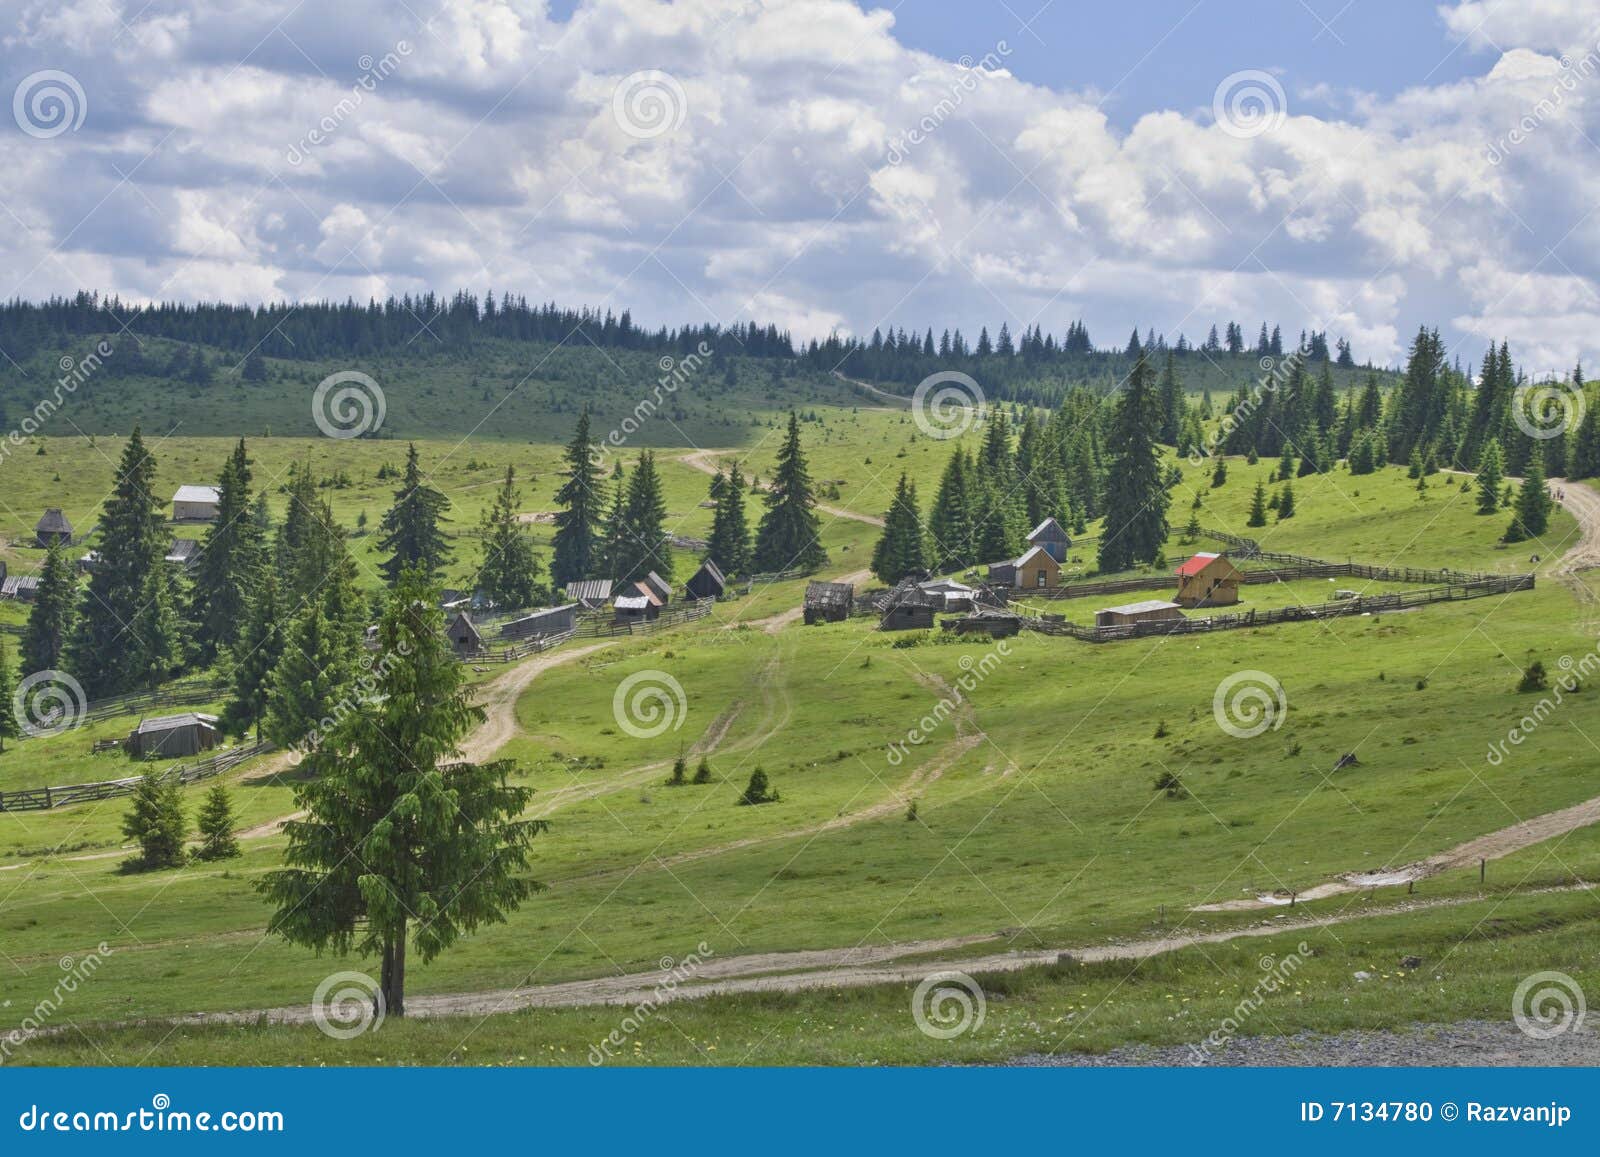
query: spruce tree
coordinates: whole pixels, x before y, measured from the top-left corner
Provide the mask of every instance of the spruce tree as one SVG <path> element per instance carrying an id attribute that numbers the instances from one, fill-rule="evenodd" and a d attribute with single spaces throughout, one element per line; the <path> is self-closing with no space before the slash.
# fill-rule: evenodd
<path id="1" fill-rule="evenodd" d="M 754 554 L 754 566 L 764 572 L 780 572 L 792 569 L 812 571 L 827 563 L 827 554 L 820 540 L 820 523 L 813 510 L 815 500 L 801 442 L 797 415 L 791 410 L 785 441 L 778 454 L 777 463 L 765 497 L 766 510 L 759 523 Z"/>
<path id="2" fill-rule="evenodd" d="M 184 844 L 187 828 L 179 785 L 175 778 L 167 782 L 158 771 L 149 770 L 140 778 L 121 828 L 123 834 L 139 845 L 140 855 L 126 864 L 133 870 L 151 870 L 180 866 L 185 858 Z"/>
<path id="3" fill-rule="evenodd" d="M 971 478 L 973 467 L 965 449 L 957 445 L 946 464 L 930 515 L 928 528 L 932 544 L 932 570 L 939 572 L 962 570 L 977 564 L 976 535 L 979 523 L 976 507 L 977 497 Z"/>
<path id="4" fill-rule="evenodd" d="M 548 821 L 520 818 L 533 792 L 506 782 L 516 766 L 507 760 L 478 765 L 460 761 L 460 745 L 484 717 L 444 637 L 438 590 L 416 572 L 403 572 L 379 624 L 380 650 L 394 660 L 380 667 L 375 694 L 340 721 L 312 760 L 316 774 L 297 788 L 297 802 L 307 817 L 287 824 L 286 868 L 267 874 L 259 888 L 276 907 L 268 930 L 302 946 L 381 958 L 380 1005 L 390 1016 L 403 1016 L 408 947 L 426 964 L 478 927 L 502 922 L 540 886 L 527 877 L 529 843 Z"/>
<path id="5" fill-rule="evenodd" d="M 1498 439 L 1491 437 L 1485 445 L 1479 458 L 1479 465 L 1476 478 L 1478 514 L 1493 514 L 1499 509 L 1501 488 L 1504 482 L 1503 461 Z"/>
<path id="6" fill-rule="evenodd" d="M 334 717 L 342 703 L 357 677 L 355 662 L 336 625 L 330 623 L 321 600 L 311 600 L 287 629 L 284 648 L 268 687 L 265 712 L 259 726 L 268 739 L 281 748 L 315 748 L 324 740 L 322 721 Z"/>
<path id="7" fill-rule="evenodd" d="M 231 676 L 231 695 L 222 713 L 221 724 L 225 733 L 242 736 L 253 728 L 260 740 L 274 673 L 281 659 L 285 645 L 285 627 L 275 574 L 268 570 L 262 577 L 248 604 L 245 622 L 232 651 Z"/>
<path id="8" fill-rule="evenodd" d="M 884 529 L 875 548 L 871 564 L 874 575 L 882 582 L 891 586 L 910 575 L 921 575 L 929 570 L 925 537 L 914 488 L 903 473 L 884 519 Z"/>
<path id="9" fill-rule="evenodd" d="M 747 785 L 737 802 L 742 806 L 752 806 L 778 801 L 780 797 L 777 791 L 771 788 L 766 774 L 762 768 L 757 767 L 753 770 Z"/>
<path id="10" fill-rule="evenodd" d="M 149 573 L 140 607 L 130 625 L 125 644 L 131 656 L 134 686 L 155 691 L 184 665 L 187 649 L 183 625 L 176 611 L 175 579 L 161 567 Z"/>
<path id="11" fill-rule="evenodd" d="M 395 502 L 379 524 L 384 537 L 379 540 L 378 548 L 391 554 L 379 567 L 391 585 L 396 583 L 402 571 L 418 567 L 431 580 L 439 577 L 450 558 L 451 549 L 439 526 L 450 506 L 450 501 L 443 493 L 427 485 L 423 478 L 415 445 L 410 443 L 400 488 L 394 494 Z"/>
<path id="12" fill-rule="evenodd" d="M 745 502 L 748 488 L 737 460 L 731 462 L 726 476 L 719 473 L 713 480 L 712 497 L 716 503 L 707 554 L 729 576 L 748 572 L 750 556 L 750 537 Z M 716 478 L 722 479 L 720 490 L 715 486 Z"/>
<path id="13" fill-rule="evenodd" d="M 1211 479 L 1211 485 L 1212 489 L 1219 488 L 1225 484 L 1227 477 L 1227 464 L 1225 459 L 1219 455 L 1216 460 Z"/>
<path id="14" fill-rule="evenodd" d="M 195 859 L 213 861 L 238 857 L 241 853 L 234 832 L 236 818 L 226 786 L 218 782 L 209 790 L 197 815 L 197 827 L 203 843 L 195 852 Z"/>
<path id="15" fill-rule="evenodd" d="M 162 506 L 155 497 L 155 464 L 136 425 L 119 461 L 113 493 L 104 505 L 99 522 L 99 559 L 84 593 L 69 655 L 71 668 L 90 700 L 131 691 L 141 684 L 141 657 L 138 647 L 130 644 L 128 627 L 138 618 L 151 575 L 163 568 L 168 538 Z"/>
<path id="16" fill-rule="evenodd" d="M 516 608 L 530 607 L 536 604 L 540 593 L 538 579 L 541 568 L 521 521 L 519 511 L 521 497 L 516 488 L 514 467 L 508 464 L 504 481 L 491 507 L 483 513 L 481 521 L 483 555 L 475 577 L 475 587 L 498 606 Z"/>
<path id="17" fill-rule="evenodd" d="M 1548 528 L 1549 518 L 1553 503 L 1546 485 L 1540 448 L 1536 444 L 1530 455 L 1516 499 L 1512 521 L 1505 535 L 1505 542 L 1516 542 L 1544 534 Z"/>
<path id="18" fill-rule="evenodd" d="M 1295 512 L 1295 499 L 1292 482 L 1286 481 L 1279 497 L 1277 509 L 1277 516 L 1279 521 L 1292 517 Z"/>
<path id="19" fill-rule="evenodd" d="M 673 559 L 665 525 L 667 512 L 653 453 L 647 450 L 641 452 L 632 474 L 628 477 L 625 497 L 622 504 L 620 533 L 615 534 L 616 559 L 613 565 L 613 579 L 624 583 L 640 580 L 653 571 L 670 584 L 673 577 Z"/>
<path id="20" fill-rule="evenodd" d="M 250 588 L 257 578 L 263 560 L 261 539 L 252 517 L 250 486 L 251 475 L 244 439 L 238 441 L 218 480 L 218 516 L 205 533 L 190 574 L 192 583 L 189 611 L 196 661 L 203 666 L 209 665 L 233 642 L 241 625 Z"/>
<path id="21" fill-rule="evenodd" d="M 1107 450 L 1110 460 L 1106 484 L 1104 524 L 1099 542 L 1098 563 L 1101 573 L 1113 573 L 1141 563 L 1152 563 L 1159 555 L 1168 533 L 1167 512 L 1169 501 L 1164 467 L 1155 438 L 1161 420 L 1159 399 L 1153 387 L 1147 358 L 1139 355 L 1113 415 L 1107 438 Z"/>
<path id="22" fill-rule="evenodd" d="M 21 673 L 26 676 L 40 670 L 63 670 L 65 649 L 72 635 L 78 594 L 76 573 L 63 545 L 54 541 L 48 549 L 34 603 L 30 609 L 21 652 Z"/>
<path id="23" fill-rule="evenodd" d="M 1253 495 L 1247 523 L 1251 527 L 1262 527 L 1267 525 L 1267 496 L 1264 482 L 1258 479 Z"/>
<path id="24" fill-rule="evenodd" d="M 5 740 L 18 738 L 22 733 L 21 721 L 13 703 L 17 688 L 17 680 L 4 639 L 0 636 L 0 752 L 5 751 Z"/>
<path id="25" fill-rule="evenodd" d="M 1161 443 L 1177 446 L 1185 411 L 1185 403 L 1182 384 L 1177 371 L 1175 354 L 1169 350 L 1165 362 L 1159 388 L 1160 419 L 1161 423 L 1158 439 Z"/>
<path id="26" fill-rule="evenodd" d="M 594 576 L 600 562 L 599 529 L 605 506 L 605 490 L 590 438 L 590 416 L 586 406 L 580 416 L 574 436 L 565 453 L 566 480 L 556 493 L 555 500 L 561 508 L 556 514 L 551 568 L 552 580 L 559 587 Z"/>

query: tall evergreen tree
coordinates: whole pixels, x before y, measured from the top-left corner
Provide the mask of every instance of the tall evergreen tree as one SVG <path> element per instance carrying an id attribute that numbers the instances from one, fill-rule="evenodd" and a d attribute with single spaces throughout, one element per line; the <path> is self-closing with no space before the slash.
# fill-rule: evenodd
<path id="1" fill-rule="evenodd" d="M 267 874 L 260 888 L 276 907 L 268 929 L 297 944 L 344 953 L 377 954 L 381 960 L 380 1007 L 390 1016 L 403 1016 L 408 946 L 426 963 L 478 927 L 501 922 L 540 886 L 527 878 L 529 843 L 548 821 L 519 819 L 533 792 L 506 782 L 515 765 L 505 761 L 479 765 L 459 761 L 461 742 L 484 719 L 444 638 L 437 590 L 416 573 L 402 574 L 378 628 L 381 651 L 399 660 L 383 666 L 376 695 L 338 723 L 314 759 L 316 775 L 298 787 L 297 800 L 308 816 L 287 824 L 286 868 Z"/>
<path id="2" fill-rule="evenodd" d="M 139 614 L 150 576 L 163 568 L 168 536 L 162 506 L 155 497 L 155 461 L 145 448 L 139 427 L 135 426 L 118 464 L 114 491 L 101 510 L 99 561 L 89 580 L 69 652 L 71 668 L 91 700 L 130 691 L 141 685 L 141 654 L 128 633 Z"/>
<path id="3" fill-rule="evenodd" d="M 195 851 L 196 860 L 213 861 L 238 857 L 241 853 L 233 830 L 236 820 L 231 800 L 225 784 L 219 782 L 209 790 L 197 816 L 197 827 L 202 840 L 201 847 Z"/>
<path id="4" fill-rule="evenodd" d="M 1168 533 L 1167 512 L 1169 501 L 1165 472 L 1155 437 L 1161 422 L 1160 404 L 1147 359 L 1140 355 L 1115 410 L 1106 442 L 1111 464 L 1107 473 L 1104 525 L 1099 542 L 1098 561 L 1101 573 L 1113 573 L 1141 563 L 1151 563 L 1158 557 Z"/>
<path id="5" fill-rule="evenodd" d="M 249 601 L 244 625 L 233 647 L 231 669 L 231 694 L 222 714 L 221 723 L 225 733 L 242 736 L 253 728 L 260 740 L 274 673 L 282 657 L 286 640 L 286 629 L 275 574 L 269 570 L 262 577 Z"/>
<path id="6" fill-rule="evenodd" d="M 827 553 L 820 540 L 820 523 L 813 510 L 815 500 L 801 442 L 797 415 L 791 410 L 785 441 L 779 452 L 775 469 L 765 498 L 766 510 L 759 523 L 754 554 L 754 565 L 763 572 L 779 572 L 790 569 L 813 570 L 827 563 Z"/>
<path id="7" fill-rule="evenodd" d="M 1258 478 L 1253 495 L 1247 521 L 1247 525 L 1251 527 L 1262 527 L 1267 525 L 1267 496 L 1264 482 Z"/>
<path id="8" fill-rule="evenodd" d="M 729 576 L 748 572 L 750 557 L 750 536 L 746 508 L 747 485 L 737 460 L 731 462 L 726 475 L 720 473 L 715 477 L 723 480 L 719 489 L 714 478 L 711 496 L 716 504 L 711 535 L 707 554 Z"/>
<path id="9" fill-rule="evenodd" d="M 140 606 L 128 633 L 127 644 L 132 654 L 134 686 L 154 691 L 175 674 L 185 663 L 188 648 L 183 625 L 176 611 L 176 580 L 162 566 L 149 573 Z"/>
<path id="10" fill-rule="evenodd" d="M 30 609 L 21 652 L 21 672 L 25 675 L 44 670 L 61 670 L 65 663 L 64 655 L 74 627 L 78 591 L 76 573 L 63 545 L 55 541 L 48 549 L 34 603 Z"/>
<path id="11" fill-rule="evenodd" d="M 651 570 L 670 583 L 673 577 L 673 560 L 665 525 L 667 512 L 653 453 L 647 450 L 641 452 L 632 474 L 628 478 L 621 513 L 621 526 L 613 533 L 616 552 L 612 577 L 619 582 L 632 582 L 644 578 Z"/>
<path id="12" fill-rule="evenodd" d="M 164 779 L 159 772 L 152 770 L 141 776 L 122 824 L 122 833 L 139 845 L 140 854 L 127 864 L 137 870 L 150 870 L 180 866 L 185 860 L 184 843 L 187 827 L 179 784 L 176 778 Z"/>
<path id="13" fill-rule="evenodd" d="M 1505 535 L 1505 542 L 1516 542 L 1544 534 L 1548 528 L 1549 517 L 1554 504 L 1546 485 L 1541 452 L 1536 444 L 1531 452 L 1515 502 L 1512 521 Z"/>
<path id="14" fill-rule="evenodd" d="M 9 650 L 3 638 L 0 638 L 0 752 L 5 751 L 5 740 L 18 738 L 22 733 L 21 720 L 13 707 L 17 686 L 17 675 L 10 661 Z"/>
<path id="15" fill-rule="evenodd" d="M 980 496 L 972 481 L 974 467 L 965 448 L 957 444 L 946 464 L 929 518 L 933 570 L 940 572 L 963 570 L 978 563 L 977 534 L 980 521 L 977 505 Z"/>
<path id="16" fill-rule="evenodd" d="M 1160 426 L 1158 441 L 1168 445 L 1177 445 L 1186 408 L 1182 383 L 1177 371 L 1175 354 L 1168 350 L 1159 387 Z"/>
<path id="17" fill-rule="evenodd" d="M 508 464 L 504 481 L 491 507 L 483 513 L 481 522 L 483 554 L 475 579 L 477 589 L 499 606 L 519 608 L 533 606 L 538 601 L 540 565 L 520 519 L 521 496 L 516 488 L 514 467 Z"/>
<path id="18" fill-rule="evenodd" d="M 316 748 L 324 739 L 322 721 L 333 716 L 356 679 L 355 659 L 335 624 L 330 623 L 321 600 L 310 600 L 286 630 L 284 647 L 267 692 L 265 714 L 257 726 L 279 748 Z"/>
<path id="19" fill-rule="evenodd" d="M 580 416 L 574 436 L 565 453 L 566 479 L 554 497 L 561 509 L 556 514 L 551 568 L 552 580 L 559 587 L 593 576 L 601 560 L 599 529 L 605 506 L 605 490 L 591 440 L 589 411 L 586 406 Z"/>
<path id="20" fill-rule="evenodd" d="M 239 630 L 250 588 L 256 580 L 263 560 L 261 540 L 252 516 L 250 489 L 251 474 L 244 440 L 240 438 L 220 475 L 218 485 L 218 515 L 203 537 L 197 559 L 190 572 L 192 583 L 189 612 L 197 663 L 207 666 L 232 643 Z"/>
<path id="21" fill-rule="evenodd" d="M 914 487 L 903 472 L 885 518 L 884 530 L 875 548 L 871 565 L 874 576 L 891 586 L 907 576 L 924 573 L 929 570 L 925 536 Z"/>
<path id="22" fill-rule="evenodd" d="M 1499 509 L 1501 489 L 1504 482 L 1503 462 L 1498 440 L 1492 437 L 1484 447 L 1480 456 L 1476 480 L 1477 494 L 1477 509 L 1480 514 L 1493 514 Z"/>
<path id="23" fill-rule="evenodd" d="M 439 578 L 451 555 L 449 543 L 439 528 L 439 522 L 444 521 L 451 502 L 443 493 L 425 483 L 423 478 L 415 445 L 410 443 L 400 488 L 395 492 L 395 502 L 379 524 L 384 536 L 378 543 L 380 549 L 391 554 L 379 566 L 391 585 L 397 582 L 401 571 L 419 567 L 430 580 Z"/>

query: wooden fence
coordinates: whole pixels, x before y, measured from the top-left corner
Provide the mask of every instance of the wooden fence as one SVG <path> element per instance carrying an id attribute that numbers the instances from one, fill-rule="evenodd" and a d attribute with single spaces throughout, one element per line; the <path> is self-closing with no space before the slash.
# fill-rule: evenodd
<path id="1" fill-rule="evenodd" d="M 89 703 L 84 711 L 75 718 L 71 726 L 75 729 L 85 724 L 129 714 L 146 713 L 153 708 L 188 706 L 212 702 L 227 692 L 227 684 L 218 680 L 179 683 L 155 692 L 141 692 L 103 699 Z M 25 731 L 18 739 L 33 738 Z"/>
<path id="2" fill-rule="evenodd" d="M 708 598 L 679 604 L 662 610 L 656 619 L 621 622 L 612 621 L 610 612 L 580 618 L 575 634 L 580 637 L 608 637 L 628 635 L 647 635 L 660 630 L 699 620 L 710 614 L 716 600 Z"/>
<path id="3" fill-rule="evenodd" d="M 136 775 L 116 780 L 0 792 L 0 812 L 51 809 L 73 803 L 101 800 L 130 795 L 136 790 L 143 775 Z M 273 744 L 263 741 L 221 752 L 205 760 L 190 764 L 176 764 L 160 772 L 159 777 L 162 782 L 192 783 L 214 777 L 255 756 L 271 749 Z"/>
<path id="4" fill-rule="evenodd" d="M 487 649 L 460 655 L 462 661 L 475 664 L 482 663 L 500 663 L 515 662 L 534 654 L 553 649 L 574 637 L 575 632 L 570 630 L 558 634 L 534 637 L 501 649 Z"/>
<path id="5" fill-rule="evenodd" d="M 1022 629 L 1058 636 L 1067 636 L 1094 643 L 1161 635 L 1181 635 L 1270 625 L 1285 622 L 1310 621 L 1404 609 L 1444 601 L 1455 601 L 1533 589 L 1533 574 L 1502 576 L 1487 576 L 1421 589 L 1364 596 L 1312 605 L 1298 605 L 1197 618 L 1162 620 L 1103 627 L 1081 625 L 1062 620 L 1023 617 Z"/>

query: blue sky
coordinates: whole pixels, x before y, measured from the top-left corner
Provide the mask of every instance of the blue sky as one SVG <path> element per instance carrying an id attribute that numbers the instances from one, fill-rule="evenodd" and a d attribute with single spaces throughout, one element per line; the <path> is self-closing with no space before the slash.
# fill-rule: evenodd
<path id="1" fill-rule="evenodd" d="M 1437 5 L 1366 0 L 1159 0 L 1127 5 L 1000 0 L 870 7 L 847 0 L 447 0 L 211 3 L 200 0 L 11 0 L 0 38 L 0 94 L 13 93 L 13 121 L 0 134 L 0 294 L 36 298 L 90 286 L 136 299 L 363 297 L 463 288 L 631 311 L 650 324 L 771 320 L 804 337 L 893 326 L 1062 330 L 1082 318 L 1098 342 L 1121 341 L 1132 326 L 1200 339 L 1211 324 L 1275 322 L 1351 338 L 1358 357 L 1394 363 L 1419 325 L 1437 326 L 1465 362 L 1502 338 L 1535 373 L 1600 357 L 1600 208 L 1591 192 L 1600 143 L 1600 0 L 1451 0 Z M 30 97 L 54 93 L 73 112 L 63 123 Z"/>

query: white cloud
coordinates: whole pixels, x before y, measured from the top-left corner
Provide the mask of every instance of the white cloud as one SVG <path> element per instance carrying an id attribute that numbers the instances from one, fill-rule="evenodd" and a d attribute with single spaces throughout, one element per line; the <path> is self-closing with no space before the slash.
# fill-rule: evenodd
<path id="1" fill-rule="evenodd" d="M 1064 326 L 1083 315 L 1100 342 L 1118 341 L 1133 324 L 1200 338 L 1214 321 L 1323 326 L 1355 340 L 1358 356 L 1397 359 L 1417 324 L 1443 324 L 1472 356 L 1491 335 L 1529 342 L 1528 356 L 1571 361 L 1594 343 L 1600 222 L 1587 217 L 1600 121 L 1600 58 L 1589 68 L 1600 0 L 1470 0 L 1441 11 L 1449 32 L 1488 54 L 1479 77 L 1412 88 L 1390 98 L 1325 86 L 1299 89 L 1276 130 L 1242 140 L 1212 122 L 1210 110 L 1150 110 L 1125 131 L 1112 126 L 1088 92 L 1053 92 L 1012 75 L 1000 47 L 989 62 L 968 68 L 900 45 L 891 13 L 842 0 L 584 0 L 570 23 L 552 23 L 543 0 L 462 0 L 424 27 L 405 5 L 356 0 L 311 11 L 291 0 L 155 0 L 146 7 L 108 0 L 28 0 L 0 45 L 0 76 L 63 67 L 84 82 L 90 113 L 82 130 L 46 140 L 0 135 L 0 198 L 26 226 L 0 232 L 1 293 L 39 297 L 81 286 L 185 297 L 360 296 L 468 286 L 631 310 L 646 324 L 761 318 L 813 337 L 833 329 Z M 657 136 L 618 124 L 612 99 L 621 78 L 650 69 L 672 74 L 670 126 Z M 373 57 L 393 64 L 363 87 Z"/>

